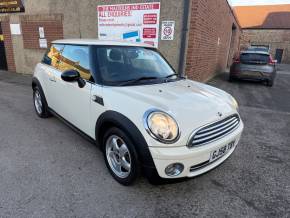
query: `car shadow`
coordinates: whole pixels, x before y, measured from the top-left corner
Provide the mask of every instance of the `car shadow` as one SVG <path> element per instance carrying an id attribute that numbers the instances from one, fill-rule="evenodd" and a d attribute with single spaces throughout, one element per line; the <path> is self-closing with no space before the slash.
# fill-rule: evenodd
<path id="1" fill-rule="evenodd" d="M 231 81 L 229 81 L 229 74 L 227 73 L 220 73 L 222 74 L 218 74 L 215 78 L 214 76 L 214 80 L 218 79 L 219 80 L 230 83 L 235 84 L 253 85 L 259 85 L 264 86 L 266 85 L 264 81 L 254 80 L 250 80 L 242 79 L 244 80 L 239 79 L 235 79 Z M 211 81 L 208 82 L 211 83 L 212 79 Z"/>

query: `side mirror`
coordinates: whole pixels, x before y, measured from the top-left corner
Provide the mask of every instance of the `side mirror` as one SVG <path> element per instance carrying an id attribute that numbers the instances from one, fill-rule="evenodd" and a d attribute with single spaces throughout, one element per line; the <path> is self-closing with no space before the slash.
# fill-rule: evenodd
<path id="1" fill-rule="evenodd" d="M 77 82 L 80 88 L 83 88 L 85 86 L 86 82 L 80 77 L 80 73 L 78 71 L 74 70 L 68 70 L 64 71 L 61 75 L 62 80 L 63 80 L 67 82 Z"/>

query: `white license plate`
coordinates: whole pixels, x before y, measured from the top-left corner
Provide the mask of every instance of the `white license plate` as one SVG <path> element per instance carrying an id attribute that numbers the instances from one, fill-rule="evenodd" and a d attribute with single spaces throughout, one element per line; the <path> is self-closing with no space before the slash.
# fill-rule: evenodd
<path id="1" fill-rule="evenodd" d="M 235 141 L 236 140 L 232 141 L 226 145 L 225 145 L 222 147 L 218 149 L 213 151 L 211 154 L 210 158 L 210 162 L 212 162 L 222 157 L 223 156 L 230 150 L 235 146 Z"/>
<path id="2" fill-rule="evenodd" d="M 248 72 L 250 71 L 246 71 L 242 73 L 243 76 L 254 77 L 261 76 L 261 73 L 256 71 Z"/>

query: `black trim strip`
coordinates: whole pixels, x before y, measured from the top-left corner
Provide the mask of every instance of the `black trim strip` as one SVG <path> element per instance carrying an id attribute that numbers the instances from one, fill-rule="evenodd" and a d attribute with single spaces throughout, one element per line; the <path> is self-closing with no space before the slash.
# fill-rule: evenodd
<path id="1" fill-rule="evenodd" d="M 98 144 L 102 144 L 102 138 L 100 138 L 104 133 L 106 129 L 106 124 L 112 125 L 123 130 L 126 134 L 127 133 L 130 138 L 134 144 L 135 147 L 138 155 L 139 160 L 144 168 L 151 168 L 155 169 L 155 165 L 148 145 L 143 135 L 135 124 L 130 120 L 122 114 L 119 113 L 115 111 L 106 111 L 100 116 L 99 117 L 97 121 L 95 131 L 96 136 L 96 141 Z"/>
<path id="2" fill-rule="evenodd" d="M 199 170 L 208 166 L 215 163 L 216 162 L 228 154 L 228 152 L 232 151 L 231 150 L 227 150 L 229 151 L 215 160 L 211 162 L 209 161 L 211 160 L 206 161 L 196 165 L 190 167 L 190 172 L 195 172 L 193 171 Z"/>
<path id="3" fill-rule="evenodd" d="M 78 134 L 83 137 L 87 140 L 93 144 L 97 144 L 96 143 L 95 139 L 94 139 L 75 126 L 60 115 L 56 112 L 53 109 L 49 108 L 49 111 L 56 117 L 64 123 L 74 131 Z"/>
<path id="4" fill-rule="evenodd" d="M 193 146 L 200 145 L 201 145 L 205 143 L 207 143 L 219 138 L 222 136 L 226 135 L 236 128 L 238 125 L 231 127 L 230 129 L 222 133 L 217 135 L 217 136 L 205 139 L 205 140 L 190 144 Z"/>
<path id="5" fill-rule="evenodd" d="M 225 130 L 238 125 L 239 123 L 239 121 L 237 120 L 233 121 L 235 122 L 230 123 L 231 125 L 226 126 L 224 125 L 220 126 L 220 128 L 214 130 L 209 132 L 203 133 L 202 134 L 198 133 L 194 136 L 194 140 L 199 140 L 205 138 L 209 138 L 214 135 Z M 202 136 L 203 134 L 207 134 L 203 136 Z"/>
<path id="6" fill-rule="evenodd" d="M 208 161 L 210 160 L 206 161 L 196 165 L 190 167 L 190 172 L 192 172 L 199 169 L 204 167 L 208 165 L 209 165 L 210 161 Z"/>
<path id="7" fill-rule="evenodd" d="M 202 146 L 203 145 L 219 139 L 220 138 L 230 133 L 238 127 L 240 123 L 240 119 L 237 113 L 232 115 L 224 119 L 208 125 L 203 127 L 196 131 L 190 140 L 188 147 Z M 231 123 L 233 121 L 228 121 L 232 119 L 239 123 L 237 123 L 231 126 L 231 125 L 227 127 L 223 127 L 227 124 Z M 210 132 L 214 131 L 216 131 L 215 132 L 196 139 L 196 136 L 197 138 L 199 134 L 205 134 Z M 221 131 L 224 131 L 225 129 L 226 131 L 219 134 L 217 134 Z M 197 140 L 201 140 L 203 141 L 198 141 L 197 143 Z M 226 123 L 225 124 L 225 125 L 222 124 Z M 201 139 L 205 138 L 204 139 L 204 140 Z"/>
<path id="8" fill-rule="evenodd" d="M 234 115 L 230 116 L 224 119 L 209 125 L 199 130 L 198 132 L 205 133 L 209 131 L 215 130 L 217 128 L 212 129 L 211 129 L 207 131 L 208 128 L 214 127 L 220 124 L 224 123 L 233 118 L 235 118 L 239 120 L 239 119 L 238 115 Z M 216 127 L 218 128 L 220 127 Z"/>

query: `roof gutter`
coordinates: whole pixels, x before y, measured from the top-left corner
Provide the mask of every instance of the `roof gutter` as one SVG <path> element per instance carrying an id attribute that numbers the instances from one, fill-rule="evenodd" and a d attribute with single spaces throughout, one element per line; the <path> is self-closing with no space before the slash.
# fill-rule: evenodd
<path id="1" fill-rule="evenodd" d="M 178 70 L 178 74 L 183 77 L 185 76 L 185 70 L 186 54 L 186 50 L 188 39 L 188 28 L 190 13 L 191 0 L 184 0 L 183 20 L 182 29 L 181 46 L 180 50 L 180 54 Z"/>

